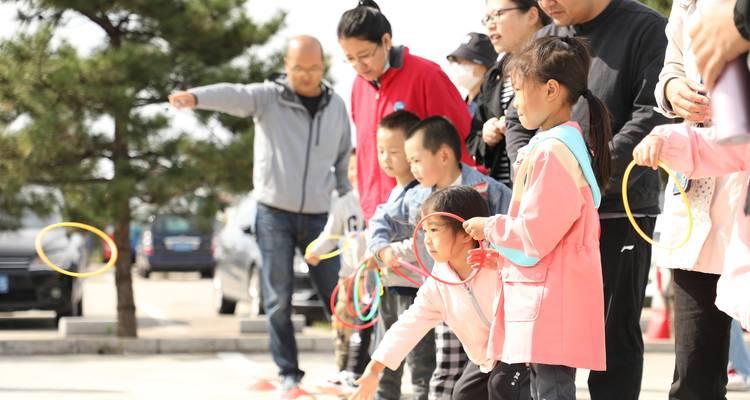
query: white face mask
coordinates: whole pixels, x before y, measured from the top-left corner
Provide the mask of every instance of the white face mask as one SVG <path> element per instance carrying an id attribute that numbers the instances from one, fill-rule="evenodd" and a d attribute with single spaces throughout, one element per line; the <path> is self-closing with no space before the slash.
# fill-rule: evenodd
<path id="1" fill-rule="evenodd" d="M 450 63 L 449 73 L 453 82 L 457 85 L 468 91 L 472 90 L 475 86 L 481 82 L 483 77 L 474 74 L 475 69 L 474 65 L 470 65 L 455 63 Z"/>

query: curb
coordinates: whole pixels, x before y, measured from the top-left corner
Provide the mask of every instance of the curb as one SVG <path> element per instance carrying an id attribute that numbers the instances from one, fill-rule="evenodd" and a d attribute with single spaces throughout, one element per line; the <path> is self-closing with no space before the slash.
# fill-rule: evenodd
<path id="1" fill-rule="evenodd" d="M 129 338 L 105 337 L 89 337 L 31 340 L 10 340 L 0 341 L 0 356 L 61 355 L 86 354 L 170 354 L 193 353 L 237 352 L 250 353 L 265 353 L 269 352 L 267 335 L 237 338 Z M 301 336 L 296 339 L 299 352 L 333 352 L 333 338 L 323 336 L 317 337 Z"/>
<path id="2" fill-rule="evenodd" d="M 87 354 L 110 355 L 133 354 L 186 354 L 223 352 L 268 353 L 268 338 L 264 335 L 254 335 L 249 337 L 227 338 L 135 338 L 100 337 L 87 337 L 29 340 L 10 340 L 0 341 L 0 356 L 63 355 Z M 324 336 L 298 336 L 297 340 L 298 352 L 324 352 L 333 353 L 334 343 L 332 338 Z M 645 353 L 674 353 L 674 342 L 670 340 L 645 342 Z"/>

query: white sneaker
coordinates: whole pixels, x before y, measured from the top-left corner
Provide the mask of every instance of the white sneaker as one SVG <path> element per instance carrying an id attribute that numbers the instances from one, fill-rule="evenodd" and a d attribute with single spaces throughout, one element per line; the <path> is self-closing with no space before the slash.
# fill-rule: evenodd
<path id="1" fill-rule="evenodd" d="M 733 370 L 728 371 L 728 381 L 726 387 L 727 391 L 747 391 L 750 389 L 750 385 L 748 383 L 748 377 L 744 375 L 740 374 Z"/>

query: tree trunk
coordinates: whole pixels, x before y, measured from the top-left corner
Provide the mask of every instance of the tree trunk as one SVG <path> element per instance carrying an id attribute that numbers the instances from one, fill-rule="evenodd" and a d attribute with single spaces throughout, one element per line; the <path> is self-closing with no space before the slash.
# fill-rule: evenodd
<path id="1" fill-rule="evenodd" d="M 130 214 L 128 199 L 118 199 L 121 204 L 115 205 L 118 209 L 115 225 L 114 235 L 115 242 L 119 251 L 119 255 L 115 269 L 115 280 L 117 296 L 117 335 L 120 337 L 137 337 L 137 321 L 135 315 L 135 308 L 132 281 L 131 266 L 131 249 L 129 236 Z"/>
<path id="2" fill-rule="evenodd" d="M 113 147 L 114 179 L 115 184 L 111 195 L 115 228 L 115 242 L 120 252 L 116 265 L 115 274 L 115 280 L 117 295 L 117 336 L 122 337 L 137 337 L 137 324 L 133 292 L 131 268 L 131 251 L 129 229 L 131 217 L 130 200 L 132 189 L 128 173 L 129 169 L 127 135 L 125 124 L 127 113 L 115 116 L 115 129 Z"/>

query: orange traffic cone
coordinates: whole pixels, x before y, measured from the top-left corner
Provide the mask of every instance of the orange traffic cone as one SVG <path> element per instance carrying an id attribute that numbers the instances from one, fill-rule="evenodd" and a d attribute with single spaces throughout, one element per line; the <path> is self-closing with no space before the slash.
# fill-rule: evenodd
<path id="1" fill-rule="evenodd" d="M 651 303 L 651 316 L 647 326 L 645 334 L 648 339 L 668 339 L 671 337 L 670 328 L 670 323 L 669 310 L 666 298 L 661 271 L 658 267 L 655 274 L 657 289 Z"/>
<path id="2" fill-rule="evenodd" d="M 263 379 L 258 379 L 250 385 L 248 389 L 252 391 L 259 391 L 263 392 L 276 390 L 276 386 L 268 379 L 262 378 Z"/>

